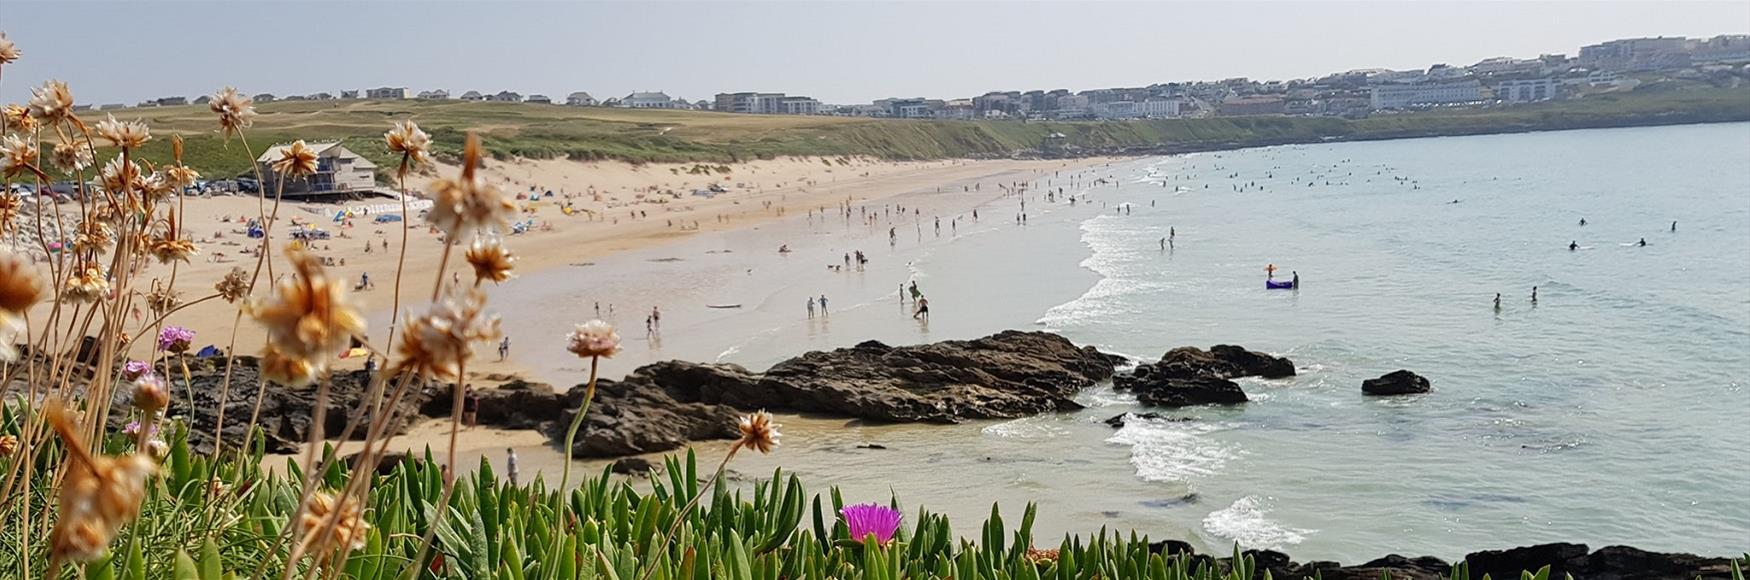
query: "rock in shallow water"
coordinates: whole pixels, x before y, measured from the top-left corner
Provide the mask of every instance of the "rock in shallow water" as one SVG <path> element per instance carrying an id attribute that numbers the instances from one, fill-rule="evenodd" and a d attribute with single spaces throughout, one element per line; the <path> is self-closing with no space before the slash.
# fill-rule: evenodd
<path id="1" fill-rule="evenodd" d="M 1430 383 L 1426 378 L 1406 370 L 1398 370 L 1374 379 L 1368 379 L 1362 382 L 1363 393 L 1367 395 L 1384 396 L 1425 393 L 1430 391 Z"/>
<path id="2" fill-rule="evenodd" d="M 1287 359 L 1228 345 L 1217 345 L 1206 351 L 1193 347 L 1180 347 L 1169 351 L 1156 363 L 1140 365 L 1131 373 L 1115 378 L 1116 388 L 1135 392 L 1140 402 L 1151 405 L 1173 407 L 1209 404 L 1228 404 L 1243 403 L 1249 400 L 1243 390 L 1230 379 L 1245 377 L 1283 378 L 1295 375 L 1294 364 Z"/>

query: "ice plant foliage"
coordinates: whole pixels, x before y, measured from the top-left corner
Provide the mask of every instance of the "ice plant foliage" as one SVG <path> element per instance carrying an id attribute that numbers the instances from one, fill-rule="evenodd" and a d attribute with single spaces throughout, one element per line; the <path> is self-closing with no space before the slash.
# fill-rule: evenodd
<path id="1" fill-rule="evenodd" d="M 902 515 L 898 510 L 873 503 L 845 506 L 840 512 L 852 538 L 858 541 L 863 541 L 872 536 L 877 544 L 885 545 L 891 542 L 901 523 Z"/>

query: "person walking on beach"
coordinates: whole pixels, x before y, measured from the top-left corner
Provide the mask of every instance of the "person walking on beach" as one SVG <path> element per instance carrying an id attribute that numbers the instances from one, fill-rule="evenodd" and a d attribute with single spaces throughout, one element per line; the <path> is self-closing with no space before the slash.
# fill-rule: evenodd
<path id="1" fill-rule="evenodd" d="M 498 346 L 499 359 L 501 362 L 507 359 L 510 348 L 510 339 L 508 335 L 505 335 L 502 339 Z"/>
<path id="2" fill-rule="evenodd" d="M 828 301 L 826 296 L 823 293 L 819 298 L 819 303 L 820 309 L 822 316 L 828 315 L 828 310 L 827 305 Z"/>
<path id="3" fill-rule="evenodd" d="M 519 478 L 518 457 L 514 448 L 507 448 L 507 472 L 508 478 L 512 486 L 518 485 Z"/>
<path id="4" fill-rule="evenodd" d="M 813 319 L 815 315 L 815 300 L 811 295 L 807 301 L 807 315 L 809 319 Z"/>

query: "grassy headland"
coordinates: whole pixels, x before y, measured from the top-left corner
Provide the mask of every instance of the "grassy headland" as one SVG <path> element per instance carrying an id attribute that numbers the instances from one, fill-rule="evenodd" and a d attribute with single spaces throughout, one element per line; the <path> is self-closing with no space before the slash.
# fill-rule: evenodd
<path id="1" fill-rule="evenodd" d="M 347 146 L 387 168 L 395 162 L 380 138 L 393 120 L 412 118 L 433 135 L 440 156 L 452 156 L 460 150 L 464 127 L 484 133 L 491 154 L 499 157 L 605 159 L 633 162 L 722 162 L 789 156 L 862 156 L 898 160 L 1005 157 L 1038 154 L 1047 134 L 1062 133 L 1066 139 L 1053 155 L 1169 153 L 1299 143 L 1750 120 L 1750 89 L 1654 83 L 1631 92 L 1521 106 L 1435 110 L 1359 119 L 1271 116 L 1125 121 L 1051 122 L 999 120 L 947 121 L 808 116 L 772 116 L 511 103 L 446 101 L 316 101 L 264 103 L 250 137 L 253 150 L 294 139 L 344 141 Z M 118 118 L 144 118 L 159 134 L 180 133 L 190 142 L 188 163 L 209 176 L 226 177 L 247 171 L 250 160 L 239 142 L 221 145 L 205 105 L 117 110 Z M 168 142 L 162 139 L 149 144 L 142 153 L 156 162 L 168 157 Z"/>

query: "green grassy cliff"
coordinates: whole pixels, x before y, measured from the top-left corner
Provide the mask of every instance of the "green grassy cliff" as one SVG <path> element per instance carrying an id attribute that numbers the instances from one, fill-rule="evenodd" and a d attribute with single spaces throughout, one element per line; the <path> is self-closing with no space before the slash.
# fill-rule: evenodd
<path id="1" fill-rule="evenodd" d="M 254 151 L 296 138 L 311 141 L 339 139 L 386 169 L 395 164 L 379 138 L 394 120 L 412 118 L 434 137 L 440 156 L 457 152 L 465 130 L 480 131 L 492 155 L 537 158 L 610 159 L 634 162 L 723 162 L 785 156 L 861 156 L 905 160 L 1036 155 L 1046 134 L 1065 134 L 1059 155 L 1166 153 L 1296 143 L 1750 120 L 1750 88 L 1652 85 L 1630 93 L 1595 95 L 1580 99 L 1521 106 L 1440 110 L 1357 119 L 1272 116 L 1099 122 L 943 121 L 803 116 L 736 115 L 706 112 L 586 108 L 534 104 L 445 101 L 346 101 L 265 103 L 258 106 L 261 115 L 247 136 Z M 203 105 L 119 110 L 118 118 L 145 118 L 159 137 L 177 132 L 190 142 L 188 162 L 209 176 L 231 176 L 247 171 L 249 157 L 238 140 L 219 146 L 213 117 Z M 144 152 L 146 158 L 160 162 L 168 156 L 168 139 L 157 139 Z"/>

